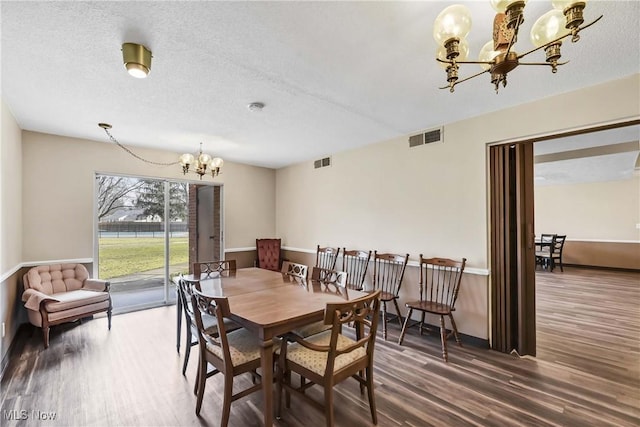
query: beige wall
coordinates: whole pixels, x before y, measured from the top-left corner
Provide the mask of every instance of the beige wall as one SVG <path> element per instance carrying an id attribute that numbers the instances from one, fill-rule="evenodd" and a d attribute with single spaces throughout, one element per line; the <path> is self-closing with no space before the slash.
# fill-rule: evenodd
<path id="1" fill-rule="evenodd" d="M 22 213 L 22 182 L 21 177 L 22 163 L 21 132 L 12 114 L 7 107 L 3 100 L 0 100 L 1 114 L 0 171 L 0 304 L 0 320 L 5 326 L 5 336 L 0 338 L 0 358 L 4 359 L 19 324 L 19 315 L 16 300 L 18 292 L 17 272 L 21 264 L 22 240 L 21 235 Z"/>
<path id="2" fill-rule="evenodd" d="M 640 242 L 640 229 L 636 229 L 636 224 L 640 224 L 640 177 L 636 176 L 626 180 L 551 186 L 535 186 L 535 228 L 538 233 L 547 233 L 566 234 L 570 240 L 595 240 Z"/>
<path id="3" fill-rule="evenodd" d="M 36 262 L 61 259 L 84 259 L 93 257 L 94 222 L 94 176 L 96 172 L 139 176 L 184 179 L 179 166 L 161 167 L 147 164 L 130 156 L 112 143 L 104 143 L 31 132 L 23 132 L 23 157 L 29 160 L 29 168 L 23 171 L 23 190 L 30 196 L 23 199 L 23 262 Z M 229 162 L 225 162 L 223 173 L 215 180 L 224 184 L 223 191 L 226 247 L 240 247 L 255 246 L 255 237 L 261 235 L 273 235 L 275 231 L 275 171 L 268 169 Z M 136 149 L 137 153 L 146 158 L 159 162 L 171 162 L 176 160 L 178 154 L 164 151 Z M 31 173 L 32 168 L 37 174 Z"/>
<path id="4" fill-rule="evenodd" d="M 640 74 L 623 79 L 454 123 L 444 125 L 444 144 L 433 144 L 410 149 L 406 137 L 332 155 L 332 167 L 315 170 L 311 161 L 278 170 L 276 177 L 276 231 L 286 247 L 312 249 L 318 244 L 407 253 L 416 261 L 420 252 L 426 256 L 467 257 L 470 272 L 474 269 L 482 276 L 481 283 L 466 287 L 470 299 L 483 310 L 481 314 L 459 310 L 457 323 L 461 332 L 483 338 L 488 338 L 488 277 L 481 274 L 489 265 L 488 237 L 487 144 L 566 130 L 640 115 L 638 96 L 640 89 Z M 407 280 L 405 292 L 410 288 L 417 294 L 416 282 Z M 449 102 L 457 102 L 464 109 L 464 100 L 454 94 Z M 300 196 L 307 195 L 300 206 Z"/>

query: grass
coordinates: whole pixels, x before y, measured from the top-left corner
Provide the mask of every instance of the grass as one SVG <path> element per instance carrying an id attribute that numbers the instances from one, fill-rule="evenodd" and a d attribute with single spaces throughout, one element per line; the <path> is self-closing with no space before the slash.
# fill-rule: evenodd
<path id="1" fill-rule="evenodd" d="M 99 238 L 99 278 L 107 280 L 113 278 L 164 268 L 164 238 L 145 237 L 143 238 Z M 188 237 L 175 237 L 170 239 L 170 265 L 183 264 L 188 264 Z"/>

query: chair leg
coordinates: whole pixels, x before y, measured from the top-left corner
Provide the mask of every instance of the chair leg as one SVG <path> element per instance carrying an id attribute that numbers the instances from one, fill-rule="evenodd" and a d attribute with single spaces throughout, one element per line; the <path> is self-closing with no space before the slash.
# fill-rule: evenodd
<path id="1" fill-rule="evenodd" d="M 187 332 L 186 337 L 185 348 L 185 352 L 182 371 L 183 377 L 186 373 L 186 371 L 190 355 L 191 347 L 191 336 L 190 332 Z"/>
<path id="2" fill-rule="evenodd" d="M 43 335 L 44 347 L 45 349 L 49 347 L 49 333 L 50 329 L 48 325 L 43 325 L 42 328 Z"/>
<path id="3" fill-rule="evenodd" d="M 327 427 L 334 427 L 334 420 L 333 397 L 333 384 L 326 384 L 324 391 L 325 405 L 325 409 L 326 423 Z"/>
<path id="4" fill-rule="evenodd" d="M 446 331 L 445 326 L 444 317 L 442 314 L 440 317 L 440 330 L 441 334 L 442 352 L 443 358 L 445 362 L 448 362 L 448 358 L 446 342 Z"/>
<path id="5" fill-rule="evenodd" d="M 402 345 L 403 340 L 405 335 L 407 326 L 412 314 L 413 309 L 409 307 L 409 310 L 405 319 L 398 342 L 399 345 Z"/>
<path id="6" fill-rule="evenodd" d="M 419 328 L 420 335 L 422 336 L 423 334 L 424 327 L 425 313 L 423 310 L 421 313 L 421 318 Z"/>
<path id="7" fill-rule="evenodd" d="M 199 368 L 197 378 L 197 394 L 196 411 L 196 415 L 199 415 L 201 408 L 205 386 L 206 376 L 206 370 L 207 362 L 202 357 L 202 353 L 200 353 L 199 362 Z"/>
<path id="8" fill-rule="evenodd" d="M 225 372 L 224 379 L 224 388 L 223 405 L 222 412 L 221 427 L 227 427 L 230 415 L 230 408 L 232 399 L 233 387 L 233 377 L 232 373 L 226 374 Z"/>
<path id="9" fill-rule="evenodd" d="M 452 327 L 452 329 L 455 339 L 458 344 L 458 345 L 462 346 L 462 344 L 458 333 L 456 324 L 453 317 L 452 313 L 449 313 L 448 316 L 449 316 Z"/>
<path id="10" fill-rule="evenodd" d="M 387 312 L 386 301 L 382 301 L 382 315 L 383 337 L 386 342 L 387 339 Z"/>
<path id="11" fill-rule="evenodd" d="M 400 327 L 402 328 L 403 324 L 402 318 L 400 313 L 400 309 L 398 305 L 397 299 L 395 299 L 393 300 L 395 307 Z"/>
<path id="12" fill-rule="evenodd" d="M 111 328 L 112 320 L 112 308 L 111 303 L 107 312 L 108 322 L 108 330 L 112 329 Z"/>
<path id="13" fill-rule="evenodd" d="M 377 413 L 375 400 L 374 396 L 373 375 L 373 370 L 371 366 L 366 368 L 366 380 L 368 393 L 368 397 L 369 403 L 373 424 L 376 425 L 377 423 Z M 406 325 L 406 320 L 405 323 Z"/>

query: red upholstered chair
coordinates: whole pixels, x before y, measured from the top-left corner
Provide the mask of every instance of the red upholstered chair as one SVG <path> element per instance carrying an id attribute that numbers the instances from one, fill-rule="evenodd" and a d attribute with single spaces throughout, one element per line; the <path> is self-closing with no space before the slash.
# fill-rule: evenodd
<path id="1" fill-rule="evenodd" d="M 257 261 L 257 267 L 275 271 L 280 271 L 282 262 L 281 255 L 281 239 L 256 239 Z"/>

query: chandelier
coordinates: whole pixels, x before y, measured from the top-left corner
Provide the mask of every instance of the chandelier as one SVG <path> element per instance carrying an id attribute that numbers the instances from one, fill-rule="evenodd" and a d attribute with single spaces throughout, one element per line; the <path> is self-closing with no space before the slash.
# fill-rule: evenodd
<path id="1" fill-rule="evenodd" d="M 200 149 L 197 155 L 193 155 L 188 153 L 180 155 L 179 161 L 182 166 L 183 174 L 187 174 L 190 170 L 190 166 L 194 164 L 194 172 L 200 176 L 200 179 L 209 172 L 214 177 L 220 174 L 220 170 L 224 163 L 222 159 L 218 157 L 212 157 L 208 154 L 202 152 L 202 143 L 200 143 Z"/>
<path id="2" fill-rule="evenodd" d="M 530 37 L 535 48 L 521 54 L 514 51 L 513 46 L 517 40 L 519 28 L 524 21 L 523 11 L 527 0 L 490 0 L 491 5 L 497 12 L 493 25 L 493 39 L 486 43 L 481 50 L 477 61 L 468 61 L 469 48 L 465 38 L 471 27 L 471 15 L 469 9 L 462 5 L 453 5 L 446 8 L 438 15 L 434 23 L 434 38 L 438 44 L 436 59 L 446 69 L 448 85 L 440 88 L 454 91 L 456 85 L 489 72 L 497 94 L 501 83 L 504 88 L 507 84 L 507 74 L 520 65 L 550 66 L 552 73 L 557 73 L 557 67 L 569 62 L 560 62 L 562 40 L 570 36 L 573 43 L 579 40 L 579 32 L 600 20 L 602 15 L 591 23 L 581 26 L 584 22 L 583 13 L 587 1 L 565 0 L 552 0 L 553 9 L 540 17 L 533 25 Z M 459 64 L 478 64 L 484 70 L 463 79 L 458 79 Z M 546 52 L 546 62 L 520 62 L 521 58 L 542 49 Z"/>
<path id="3" fill-rule="evenodd" d="M 98 123 L 98 126 L 103 129 L 111 141 L 133 157 L 146 163 L 158 166 L 172 166 L 180 164 L 182 167 L 183 175 L 186 175 L 190 170 L 191 165 L 195 165 L 193 172 L 199 175 L 200 179 L 209 172 L 214 178 L 220 174 L 224 161 L 220 158 L 211 156 L 202 152 L 202 143 L 200 143 L 200 148 L 199 153 L 195 156 L 191 154 L 182 154 L 177 162 L 158 162 L 146 159 L 135 153 L 130 149 L 122 144 L 113 137 L 109 130 L 113 126 L 107 123 Z"/>

